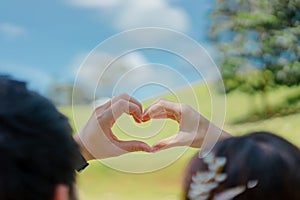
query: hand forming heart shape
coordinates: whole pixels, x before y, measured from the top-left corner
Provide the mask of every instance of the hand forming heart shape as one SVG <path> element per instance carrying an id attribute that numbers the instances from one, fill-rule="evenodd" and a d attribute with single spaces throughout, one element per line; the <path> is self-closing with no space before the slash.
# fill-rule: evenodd
<path id="1" fill-rule="evenodd" d="M 117 156 L 130 152 L 139 151 L 153 152 L 176 146 L 183 146 L 200 147 L 203 141 L 209 126 L 213 126 L 209 134 L 214 134 L 215 130 L 220 132 L 220 129 L 211 124 L 209 121 L 188 105 L 172 102 L 160 99 L 156 101 L 143 112 L 141 103 L 132 97 L 126 94 L 121 94 L 120 96 L 114 97 L 102 105 L 96 108 L 86 124 L 74 138 L 80 147 L 83 155 L 87 160 L 98 159 Z M 148 121 L 152 119 L 163 119 L 168 118 L 177 121 L 179 124 L 179 131 L 174 135 L 157 142 L 151 147 L 147 144 L 141 141 L 134 140 L 128 141 L 121 141 L 114 135 L 111 129 L 115 121 L 124 113 L 132 116 L 136 122 L 140 123 Z"/>

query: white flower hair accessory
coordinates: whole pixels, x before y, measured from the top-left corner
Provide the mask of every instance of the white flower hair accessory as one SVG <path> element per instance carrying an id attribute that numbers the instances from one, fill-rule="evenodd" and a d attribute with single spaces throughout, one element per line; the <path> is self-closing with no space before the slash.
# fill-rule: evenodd
<path id="1" fill-rule="evenodd" d="M 226 163 L 226 159 L 225 157 L 221 157 L 215 158 L 215 156 L 211 153 L 204 157 L 203 160 L 208 166 L 208 171 L 202 172 L 197 172 L 192 178 L 192 182 L 190 186 L 190 189 L 188 193 L 188 197 L 192 200 L 205 200 L 209 198 L 210 192 L 214 189 L 218 187 L 219 183 L 224 181 L 227 177 L 228 176 L 224 173 L 220 173 L 223 169 Z"/>
<path id="2" fill-rule="evenodd" d="M 211 191 L 217 188 L 221 182 L 225 181 L 227 177 L 227 173 L 221 173 L 227 161 L 226 157 L 215 157 L 213 153 L 211 153 L 204 157 L 202 161 L 208 165 L 208 171 L 202 172 L 197 172 L 192 178 L 192 182 L 190 186 L 190 189 L 188 193 L 188 197 L 192 200 L 207 200 L 211 193 Z M 239 186 L 232 188 L 230 188 L 214 196 L 213 200 L 230 200 L 236 196 L 244 192 L 248 188 L 252 188 L 257 185 L 258 181 L 255 180 L 247 182 L 247 186 Z"/>

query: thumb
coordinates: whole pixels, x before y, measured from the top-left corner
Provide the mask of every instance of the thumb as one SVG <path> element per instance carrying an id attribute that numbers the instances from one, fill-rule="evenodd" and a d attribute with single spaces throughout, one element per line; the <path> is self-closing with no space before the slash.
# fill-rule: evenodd
<path id="1" fill-rule="evenodd" d="M 161 140 L 155 143 L 152 147 L 152 152 L 154 152 L 169 148 L 176 146 L 180 145 L 179 144 L 179 142 L 177 142 L 177 140 L 178 134 L 176 134 L 172 136 Z"/>
<path id="2" fill-rule="evenodd" d="M 130 140 L 132 141 L 120 141 L 119 146 L 119 147 L 128 152 L 133 152 L 140 151 L 151 152 L 151 147 L 147 144 L 145 142 L 134 140 Z"/>

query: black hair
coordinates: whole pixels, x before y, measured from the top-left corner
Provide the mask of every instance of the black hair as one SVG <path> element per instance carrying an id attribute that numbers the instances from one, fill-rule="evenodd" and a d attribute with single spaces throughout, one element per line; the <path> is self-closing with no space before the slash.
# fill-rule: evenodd
<path id="1" fill-rule="evenodd" d="M 283 200 L 287 199 L 292 200 L 296 200 L 300 199 L 300 152 L 298 148 L 284 139 L 271 133 L 265 132 L 255 132 L 244 136 L 234 137 L 218 142 L 212 151 L 216 157 L 227 157 L 227 162 L 223 170 L 227 175 L 227 179 L 211 192 L 209 200 L 215 195 L 227 189 L 239 186 L 246 186 L 249 181 L 253 180 L 258 181 L 256 187 L 249 189 L 233 198 L 233 200 L 252 200 L 250 199 L 261 200 L 269 199 L 276 200 Z M 206 171 L 207 167 L 203 160 L 198 158 L 198 153 L 192 159 L 187 169 L 187 174 L 185 178 L 184 191 L 185 199 L 189 199 L 187 195 L 191 181 L 191 177 L 198 171 Z"/>
<path id="2" fill-rule="evenodd" d="M 79 151 L 77 146 L 72 137 L 72 130 L 66 117 L 60 113 L 51 102 L 37 93 L 28 90 L 25 83 L 0 76 L 0 175 L 0 199 L 19 200 L 49 200 L 53 198 L 53 194 L 56 184 L 63 184 L 67 185 L 71 188 L 75 181 L 74 162 L 76 155 Z"/>

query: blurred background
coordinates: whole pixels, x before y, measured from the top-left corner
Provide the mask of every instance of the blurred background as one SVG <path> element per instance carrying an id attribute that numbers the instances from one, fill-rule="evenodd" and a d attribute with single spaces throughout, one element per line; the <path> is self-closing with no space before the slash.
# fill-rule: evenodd
<path id="1" fill-rule="evenodd" d="M 84 124 L 90 114 L 94 99 L 85 93 L 91 88 L 89 83 L 98 77 L 93 77 L 93 70 L 103 69 L 102 62 L 112 56 L 104 52 L 93 57 L 94 64 L 81 78 L 80 83 L 75 88 L 77 92 L 75 110 L 81 114 L 75 125 L 73 118 L 72 101 L 72 93 L 77 72 L 91 50 L 110 37 L 128 29 L 146 27 L 159 27 L 171 29 L 186 34 L 204 47 L 220 69 L 223 80 L 217 79 L 217 74 L 210 73 L 211 69 L 207 66 L 200 75 L 188 64 L 180 58 L 165 52 L 151 50 L 137 51 L 127 56 L 122 63 L 106 76 L 96 98 L 111 97 L 116 81 L 124 74 L 145 63 L 157 63 L 165 65 L 177 72 L 184 78 L 185 84 L 165 74 L 159 75 L 168 78 L 169 88 L 155 87 L 147 87 L 132 95 L 142 101 L 145 107 L 159 97 L 177 101 L 176 95 L 189 96 L 191 87 L 201 107 L 194 107 L 209 119 L 212 114 L 211 93 L 215 93 L 216 98 L 226 98 L 226 113 L 224 129 L 237 136 L 252 131 L 264 130 L 273 132 L 284 137 L 296 145 L 300 147 L 300 40 L 300 0 L 212 0 L 153 0 L 149 1 L 133 0 L 57 0 L 50 1 L 38 0 L 19 1 L 18 0 L 0 1 L 0 72 L 28 82 L 30 88 L 39 92 L 51 99 L 69 119 L 75 130 Z M 131 174 L 117 171 L 97 161 L 93 162 L 85 171 L 78 175 L 78 189 L 81 199 L 115 199 L 119 200 L 136 199 L 180 199 L 182 181 L 186 164 L 196 150 L 190 148 L 184 155 L 170 165 L 158 171 L 141 174 Z M 178 125 L 168 119 L 160 132 L 161 139 L 177 132 Z M 144 74 L 140 72 L 131 74 L 132 77 L 151 77 L 157 74 L 156 68 L 150 68 Z M 224 83 L 225 91 L 219 87 L 214 87 L 213 92 L 208 85 L 215 86 L 220 80 Z M 122 139 L 123 133 L 119 127 L 114 127 L 114 132 Z M 127 80 L 122 88 L 125 92 L 133 84 Z M 162 39 L 159 34 L 149 38 L 155 40 Z M 210 76 L 210 83 L 204 82 L 205 75 Z M 188 97 L 184 103 L 192 104 Z M 177 94 L 170 93 L 170 88 Z"/>

